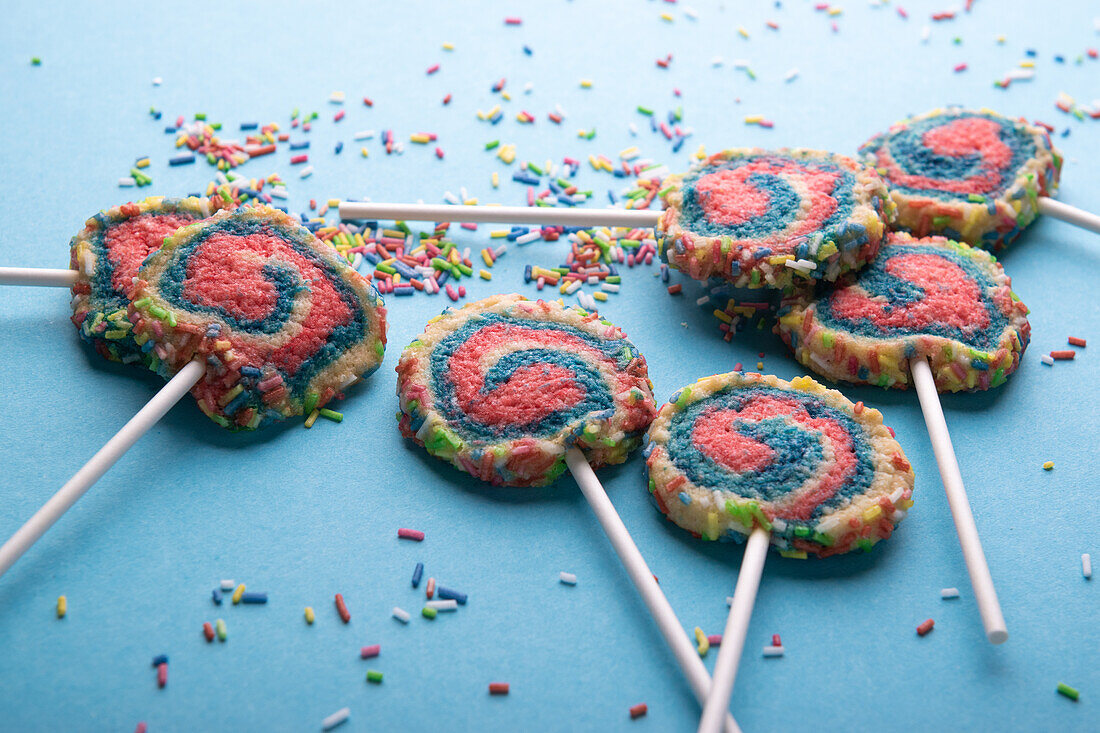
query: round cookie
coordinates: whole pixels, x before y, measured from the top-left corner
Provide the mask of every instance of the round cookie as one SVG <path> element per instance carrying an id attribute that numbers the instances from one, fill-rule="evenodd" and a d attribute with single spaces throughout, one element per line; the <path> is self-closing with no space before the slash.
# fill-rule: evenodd
<path id="1" fill-rule="evenodd" d="M 191 389 L 201 408 L 214 422 L 229 429 L 253 429 L 270 422 L 311 412 L 381 365 L 385 343 L 385 308 L 373 287 L 329 247 L 284 212 L 263 205 L 224 212 L 176 231 L 141 267 L 132 306 L 136 340 L 159 359 L 158 370 L 167 378 L 196 357 L 208 364 L 205 376 Z"/>
<path id="2" fill-rule="evenodd" d="M 204 198 L 171 199 L 162 197 L 150 197 L 141 202 L 124 204 L 99 213 L 87 220 L 84 229 L 70 241 L 70 269 L 78 271 L 78 277 L 72 288 L 72 320 L 82 338 L 93 346 L 99 354 L 110 360 L 124 362 L 146 361 L 145 354 L 135 342 L 128 310 L 133 282 L 142 263 L 150 253 L 158 249 L 165 238 L 182 226 L 207 217 L 212 213 L 210 202 Z"/>
<path id="3" fill-rule="evenodd" d="M 847 271 L 858 269 L 875 256 L 893 213 L 885 185 L 875 172 L 849 158 L 819 151 L 800 149 L 763 150 L 755 148 L 725 150 L 695 165 L 685 174 L 670 176 L 663 184 L 662 196 L 665 208 L 657 227 L 660 255 L 673 267 L 698 280 L 721 276 L 738 287 L 786 289 L 793 284 L 822 280 L 831 281 Z"/>
<path id="4" fill-rule="evenodd" d="M 1018 237 L 1037 215 L 1037 196 L 1052 196 L 1057 189 L 1063 156 L 1053 146 L 1047 131 L 1020 120 L 1012 120 L 988 110 L 974 111 L 948 107 L 904 120 L 864 144 L 859 151 L 864 162 L 875 167 L 886 181 L 898 210 L 896 227 L 919 236 L 937 234 L 997 252 Z"/>
<path id="5" fill-rule="evenodd" d="M 540 486 L 554 481 L 565 468 L 565 451 L 572 445 L 581 450 L 593 467 L 621 463 L 639 444 L 656 411 L 645 359 L 619 328 L 591 313 L 555 302 L 529 301 L 515 294 L 494 296 L 442 314 L 428 323 L 423 334 L 405 349 L 398 364 L 399 426 L 402 434 L 459 469 L 490 483 L 514 486 Z"/>
<path id="6" fill-rule="evenodd" d="M 888 387 L 907 388 L 910 380 L 908 359 L 916 354 L 929 359 L 938 391 L 982 390 L 1000 385 L 1016 368 L 1031 336 L 1026 307 L 1011 290 L 1011 281 L 995 258 L 985 251 L 939 237 L 916 239 L 906 233 L 893 233 L 871 265 L 837 283 L 835 288 L 795 294 L 782 300 L 776 330 L 802 364 L 829 379 Z"/>
<path id="7" fill-rule="evenodd" d="M 827 389 L 807 376 L 787 382 L 770 375 L 734 372 L 704 378 L 678 392 L 659 412 L 648 433 L 649 489 L 660 510 L 679 526 L 704 539 L 742 541 L 757 525 L 770 532 L 772 545 L 788 556 L 803 557 L 808 553 L 824 556 L 865 549 L 888 537 L 910 507 L 914 476 L 907 458 L 877 410 L 853 404 L 838 391 Z"/>

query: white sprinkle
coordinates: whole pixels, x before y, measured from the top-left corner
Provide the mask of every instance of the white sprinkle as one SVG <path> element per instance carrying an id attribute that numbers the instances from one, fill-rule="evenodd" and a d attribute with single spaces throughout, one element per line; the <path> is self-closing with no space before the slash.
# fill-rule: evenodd
<path id="1" fill-rule="evenodd" d="M 136 185 L 135 179 L 131 177 L 123 177 L 118 180 L 118 185 L 121 187 L 132 187 Z"/>
<path id="2" fill-rule="evenodd" d="M 628 124 L 628 130 L 631 136 L 637 136 L 638 131 L 637 126 L 633 123 Z"/>
<path id="3" fill-rule="evenodd" d="M 498 259 L 506 253 L 507 249 L 507 245 L 502 244 L 493 251 L 493 256 L 494 260 Z"/>
<path id="4" fill-rule="evenodd" d="M 536 230 L 520 236 L 514 240 L 515 244 L 520 246 L 528 244 L 538 240 L 541 236 L 541 230 Z"/>
<path id="5" fill-rule="evenodd" d="M 733 598 L 731 597 L 726 597 L 726 605 L 728 606 L 732 606 Z"/>
<path id="6" fill-rule="evenodd" d="M 746 59 L 734 59 L 733 64 L 734 68 L 740 69 L 744 69 L 749 67 L 750 62 Z"/>
<path id="7" fill-rule="evenodd" d="M 564 119 L 567 116 L 566 113 L 560 104 L 556 104 L 555 109 L 556 113 Z"/>
<path id="8" fill-rule="evenodd" d="M 926 25 L 922 27 L 921 34 L 921 41 L 926 42 L 930 39 L 931 33 L 931 27 Z"/>
<path id="9" fill-rule="evenodd" d="M 703 295 L 695 301 L 697 306 L 701 306 L 709 303 L 710 299 L 709 295 Z"/>
<path id="10" fill-rule="evenodd" d="M 526 94 L 530 94 L 533 89 L 534 85 L 533 82 L 527 82 L 524 87 L 524 93 Z"/>
<path id="11" fill-rule="evenodd" d="M 1091 579 L 1092 574 L 1091 557 L 1087 552 L 1081 555 L 1082 572 L 1085 579 Z"/>
<path id="12" fill-rule="evenodd" d="M 784 78 L 785 82 L 789 82 L 793 80 L 798 77 L 799 73 L 799 68 L 791 68 L 786 74 Z"/>
<path id="13" fill-rule="evenodd" d="M 582 284 L 580 280 L 573 280 L 567 287 L 565 291 L 565 295 L 571 295 L 581 288 Z"/>
<path id="14" fill-rule="evenodd" d="M 220 586 L 221 590 L 229 591 L 234 589 L 236 585 L 235 581 L 231 579 L 224 579 L 220 581 Z"/>
<path id="15" fill-rule="evenodd" d="M 785 650 L 783 646 L 774 646 L 770 645 L 763 648 L 763 656 L 768 657 L 779 657 L 783 656 Z"/>
<path id="16" fill-rule="evenodd" d="M 363 131 L 356 132 L 353 136 L 353 140 L 359 141 L 372 138 L 376 135 L 374 130 L 361 130 Z"/>
<path id="17" fill-rule="evenodd" d="M 723 57 L 719 56 L 715 56 L 711 61 L 711 67 L 719 67 L 723 65 L 724 61 Z"/>
<path id="18" fill-rule="evenodd" d="M 605 282 L 601 284 L 601 290 L 607 292 L 618 293 L 620 290 L 620 285 L 612 283 L 607 283 Z"/>
<path id="19" fill-rule="evenodd" d="M 561 583 L 572 586 L 577 584 L 577 578 L 575 574 L 562 571 L 559 576 Z"/>
<path id="20" fill-rule="evenodd" d="M 693 8 L 688 6 L 684 6 L 683 11 L 684 15 L 690 19 L 694 20 L 698 18 L 698 12 Z"/>
<path id="21" fill-rule="evenodd" d="M 343 104 L 346 96 L 344 92 L 340 91 L 335 91 L 330 95 L 329 102 L 336 104 Z"/>
<path id="22" fill-rule="evenodd" d="M 941 589 L 941 599 L 955 599 L 959 598 L 959 590 L 954 587 Z"/>
<path id="23" fill-rule="evenodd" d="M 435 609 L 438 611 L 453 611 L 457 609 L 458 605 L 457 601 L 453 599 L 445 599 L 443 600 L 432 600 L 426 602 L 426 607 Z"/>
<path id="24" fill-rule="evenodd" d="M 410 613 L 398 607 L 394 607 L 392 611 L 393 617 L 403 623 L 408 623 L 410 619 Z"/>
<path id="25" fill-rule="evenodd" d="M 443 196 L 444 200 L 448 203 L 457 205 L 460 204 L 460 200 L 450 191 L 446 191 Z"/>
<path id="26" fill-rule="evenodd" d="M 1042 354 L 1040 358 L 1041 358 L 1042 363 L 1049 366 L 1053 366 L 1055 360 L 1048 354 Z"/>
<path id="27" fill-rule="evenodd" d="M 327 731 L 332 729 L 346 721 L 350 716 L 350 709 L 345 707 L 326 717 L 322 722 L 322 730 Z"/>
<path id="28" fill-rule="evenodd" d="M 274 198 L 285 200 L 288 198 L 288 193 L 285 187 L 275 187 L 270 190 L 270 195 Z"/>
<path id="29" fill-rule="evenodd" d="M 158 76 L 158 77 L 153 78 L 152 82 L 153 86 L 160 86 L 162 83 L 162 78 Z"/>
<path id="30" fill-rule="evenodd" d="M 300 179 L 305 179 L 312 175 L 314 170 L 312 164 L 301 171 L 300 175 Z"/>

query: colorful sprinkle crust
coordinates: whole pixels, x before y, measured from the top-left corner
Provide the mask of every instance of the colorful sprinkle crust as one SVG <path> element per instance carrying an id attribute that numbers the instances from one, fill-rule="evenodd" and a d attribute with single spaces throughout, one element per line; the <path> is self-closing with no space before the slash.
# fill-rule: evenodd
<path id="1" fill-rule="evenodd" d="M 846 277 L 833 288 L 796 294 L 781 302 L 776 330 L 802 364 L 829 379 L 888 387 L 908 388 L 910 357 L 929 358 L 938 391 L 983 390 L 1000 385 L 1017 367 L 1031 336 L 1026 307 L 1011 290 L 1011 281 L 994 257 L 983 250 L 938 237 L 916 239 L 905 233 L 892 233 L 873 263 L 857 274 Z"/>
<path id="2" fill-rule="evenodd" d="M 665 208 L 657 228 L 661 256 L 673 267 L 698 280 L 721 276 L 739 287 L 787 289 L 792 284 L 817 280 L 832 281 L 845 272 L 859 268 L 875 256 L 893 213 L 885 185 L 874 171 L 849 158 L 819 151 L 799 149 L 768 151 L 754 148 L 726 150 L 695 165 L 685 174 L 668 177 L 661 192 Z"/>
<path id="3" fill-rule="evenodd" d="M 772 544 L 786 556 L 804 558 L 809 553 L 826 556 L 870 547 L 889 536 L 910 507 L 915 474 L 879 411 L 853 404 L 840 393 L 803 376 L 788 383 L 770 375 L 733 372 L 707 377 L 680 391 L 660 410 L 648 433 L 649 489 L 660 510 L 677 525 L 706 540 L 742 541 L 757 525 L 770 532 Z"/>
<path id="4" fill-rule="evenodd" d="M 169 199 L 162 197 L 150 197 L 139 203 L 128 203 L 99 213 L 86 221 L 85 228 L 70 241 L 70 268 L 80 274 L 72 289 L 72 320 L 82 338 L 93 346 L 100 355 L 112 361 L 149 363 L 145 354 L 134 340 L 133 325 L 129 317 L 130 296 L 139 267 L 149 254 L 159 248 L 164 238 L 183 226 L 211 215 L 211 204 L 206 198 Z"/>
<path id="5" fill-rule="evenodd" d="M 1016 239 L 1037 215 L 1037 196 L 1053 196 L 1058 185 L 1063 156 L 1053 147 L 1047 131 L 1020 120 L 1011 120 L 988 110 L 973 111 L 957 108 L 940 109 L 896 123 L 888 131 L 869 140 L 859 150 L 864 162 L 876 168 L 889 185 L 891 197 L 898 209 L 897 228 L 921 236 L 937 234 L 997 252 Z"/>
<path id="6" fill-rule="evenodd" d="M 310 414 L 357 380 L 373 372 L 382 361 L 386 337 L 385 308 L 373 287 L 329 247 L 283 212 L 262 205 L 224 212 L 176 231 L 141 267 L 131 314 L 137 342 L 159 359 L 158 369 L 166 378 L 197 357 L 206 360 L 207 375 L 191 390 L 201 409 L 216 423 L 231 430 L 250 429 L 295 415 Z"/>
<path id="7" fill-rule="evenodd" d="M 621 463 L 637 448 L 656 411 L 646 361 L 619 328 L 591 313 L 555 302 L 529 301 L 518 295 L 497 295 L 442 314 L 430 321 L 423 334 L 405 349 L 398 364 L 399 426 L 402 434 L 457 468 L 490 483 L 514 486 L 537 486 L 551 483 L 565 470 L 565 452 L 570 445 L 579 448 L 593 467 Z"/>

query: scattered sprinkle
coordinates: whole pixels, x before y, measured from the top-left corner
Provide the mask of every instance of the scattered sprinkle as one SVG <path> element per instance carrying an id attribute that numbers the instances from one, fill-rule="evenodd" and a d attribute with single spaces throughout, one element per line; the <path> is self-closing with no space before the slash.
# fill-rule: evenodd
<path id="1" fill-rule="evenodd" d="M 1068 698 L 1076 702 L 1079 700 L 1079 691 L 1076 689 L 1064 683 L 1060 682 L 1057 687 L 1057 692 L 1063 696 Z"/>
<path id="2" fill-rule="evenodd" d="M 629 709 L 629 713 L 632 720 L 646 715 L 648 711 L 647 705 L 644 703 L 640 703 L 633 706 Z"/>
<path id="3" fill-rule="evenodd" d="M 424 540 L 425 536 L 424 532 L 416 530 L 404 528 L 399 528 L 397 532 L 398 537 L 402 539 L 410 539 L 419 542 Z"/>
<path id="4" fill-rule="evenodd" d="M 65 595 L 60 595 L 57 599 L 56 610 L 57 618 L 61 619 L 65 617 L 67 612 L 67 599 Z"/>
<path id="5" fill-rule="evenodd" d="M 577 577 L 575 574 L 563 571 L 559 575 L 560 582 L 566 585 L 575 586 L 577 582 Z"/>
<path id="6" fill-rule="evenodd" d="M 1086 580 L 1091 579 L 1092 575 L 1091 555 L 1085 552 L 1081 557 L 1082 572 L 1083 576 Z"/>
<path id="7" fill-rule="evenodd" d="M 1082 347 L 1086 347 L 1086 339 L 1071 336 L 1067 338 L 1069 346 L 1070 345 Z"/>
<path id="8" fill-rule="evenodd" d="M 494 682 L 489 684 L 489 695 L 509 695 L 509 683 L 503 682 Z"/>
<path id="9" fill-rule="evenodd" d="M 378 643 L 373 645 L 362 647 L 360 651 L 360 658 L 363 659 L 373 658 L 379 656 L 380 652 L 380 646 Z"/>
<path id="10" fill-rule="evenodd" d="M 394 607 L 392 610 L 392 616 L 399 621 L 405 624 L 409 623 L 411 617 L 409 613 L 399 607 Z"/>
<path id="11" fill-rule="evenodd" d="M 335 605 L 342 622 L 346 624 L 349 623 L 351 617 L 342 594 L 338 593 L 335 596 Z"/>
<path id="12" fill-rule="evenodd" d="M 781 657 L 784 655 L 785 650 L 783 646 L 770 645 L 763 648 L 763 656 L 768 658 Z"/>
<path id="13" fill-rule="evenodd" d="M 941 589 L 941 599 L 958 599 L 960 596 L 959 590 L 954 587 L 950 587 Z"/>
<path id="14" fill-rule="evenodd" d="M 1055 466 L 1054 461 L 1049 460 L 1042 463 L 1042 468 L 1047 471 L 1053 470 L 1054 466 Z"/>
<path id="15" fill-rule="evenodd" d="M 917 627 L 917 631 L 918 635 L 922 636 L 926 635 L 933 629 L 934 625 L 934 619 L 929 618 Z"/>
<path id="16" fill-rule="evenodd" d="M 307 606 L 304 610 L 304 617 L 307 624 L 312 625 L 315 620 L 315 613 L 312 607 Z"/>
<path id="17" fill-rule="evenodd" d="M 366 682 L 373 684 L 381 684 L 383 680 L 383 674 L 381 671 L 373 670 L 368 670 L 366 674 Z"/>
<path id="18" fill-rule="evenodd" d="M 323 719 L 322 724 L 322 729 L 326 731 L 330 730 L 344 723 L 350 716 L 350 709 L 346 707 L 335 712 Z"/>

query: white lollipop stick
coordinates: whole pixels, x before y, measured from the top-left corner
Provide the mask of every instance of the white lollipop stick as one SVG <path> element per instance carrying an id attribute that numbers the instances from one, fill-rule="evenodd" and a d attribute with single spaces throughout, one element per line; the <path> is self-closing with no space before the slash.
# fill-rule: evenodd
<path id="1" fill-rule="evenodd" d="M 1077 208 L 1048 197 L 1038 197 L 1038 210 L 1042 214 L 1088 230 L 1100 235 L 1100 216 Z"/>
<path id="2" fill-rule="evenodd" d="M 188 363 L 132 418 L 52 497 L 0 548 L 0 577 L 4 574 L 24 553 L 40 537 L 139 439 L 161 419 L 199 380 L 205 372 L 205 364 L 196 360 Z"/>
<path id="3" fill-rule="evenodd" d="M 1007 640 L 1008 632 L 970 506 L 929 364 L 924 357 L 913 357 L 909 362 L 915 386 L 937 462 L 987 637 L 992 644 L 1000 644 Z"/>
<path id="4" fill-rule="evenodd" d="M 451 205 L 347 202 L 339 203 L 339 214 L 342 219 L 376 219 L 402 221 L 460 222 L 587 226 L 654 227 L 662 212 L 642 209 L 635 210 L 607 208 L 597 209 L 521 206 Z"/>
<path id="5" fill-rule="evenodd" d="M 711 680 L 706 669 L 637 547 L 594 472 L 581 451 L 573 446 L 566 451 L 567 465 L 597 518 L 677 661 L 699 703 L 703 704 L 712 688 Z M 726 733 L 740 733 L 740 729 L 728 711 L 724 718 Z M 721 726 L 723 716 L 718 715 L 715 730 Z"/>
<path id="6" fill-rule="evenodd" d="M 57 287 L 70 287 L 75 283 L 79 273 L 75 270 L 63 269 L 29 268 L 15 267 L 0 267 L 0 285 L 11 285 Z"/>
<path id="7" fill-rule="evenodd" d="M 733 598 L 714 669 L 713 685 L 706 701 L 698 729 L 699 733 L 715 733 L 719 731 L 723 713 L 727 711 L 746 637 L 767 554 L 770 536 L 766 530 L 756 526 L 749 535 L 736 584 Z"/>

